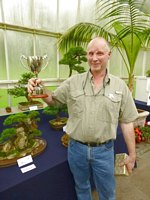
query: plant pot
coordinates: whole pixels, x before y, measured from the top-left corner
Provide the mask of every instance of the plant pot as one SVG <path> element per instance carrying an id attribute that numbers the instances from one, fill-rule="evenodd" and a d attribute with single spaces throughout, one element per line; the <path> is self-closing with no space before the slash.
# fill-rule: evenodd
<path id="1" fill-rule="evenodd" d="M 14 157 L 12 155 L 12 158 L 6 158 L 4 157 L 5 158 L 0 157 L 0 168 L 3 167 L 7 167 L 17 164 L 17 160 L 20 158 L 31 154 L 34 157 L 42 153 L 45 149 L 47 145 L 47 143 L 45 139 L 39 137 L 35 137 L 37 138 L 34 138 L 34 141 L 37 143 L 36 146 L 35 146 L 28 148 L 22 150 L 19 155 L 18 155 Z M 5 143 L 1 144 L 0 145 L 0 150 L 2 149 L 5 144 Z"/>
<path id="2" fill-rule="evenodd" d="M 31 110 L 30 109 L 30 107 L 35 106 L 37 106 L 38 109 L 42 109 L 43 107 L 43 103 L 39 101 L 33 101 L 31 102 L 21 102 L 18 104 L 18 108 L 23 111 Z"/>
<path id="3" fill-rule="evenodd" d="M 12 111 L 11 107 L 7 106 L 5 109 L 7 113 L 13 112 Z"/>
<path id="4" fill-rule="evenodd" d="M 59 120 L 57 119 L 50 120 L 49 122 L 52 128 L 56 130 L 60 130 L 66 125 L 68 118 L 64 117 L 61 117 Z"/>
<path id="5" fill-rule="evenodd" d="M 136 127 L 143 127 L 145 124 L 146 119 L 149 114 L 149 112 L 141 109 L 137 109 L 138 113 L 138 117 L 133 123 L 135 128 Z"/>

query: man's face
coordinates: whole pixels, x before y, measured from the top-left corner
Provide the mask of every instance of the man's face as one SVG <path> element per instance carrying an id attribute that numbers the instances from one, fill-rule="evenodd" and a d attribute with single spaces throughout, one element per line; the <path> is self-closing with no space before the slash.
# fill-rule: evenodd
<path id="1" fill-rule="evenodd" d="M 111 55 L 109 48 L 107 44 L 104 40 L 102 40 L 96 39 L 92 41 L 88 46 L 87 53 L 87 57 L 88 63 L 92 72 L 100 72 L 106 69 L 108 61 L 110 57 L 110 53 Z"/>

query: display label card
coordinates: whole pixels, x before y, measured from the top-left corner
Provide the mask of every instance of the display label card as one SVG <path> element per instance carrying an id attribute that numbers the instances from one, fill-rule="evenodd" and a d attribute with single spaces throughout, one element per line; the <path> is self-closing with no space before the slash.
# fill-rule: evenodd
<path id="1" fill-rule="evenodd" d="M 24 167 L 20 169 L 22 173 L 25 173 L 36 168 L 37 167 L 33 164 L 30 165 L 25 167 Z"/>
<path id="2" fill-rule="evenodd" d="M 28 164 L 29 163 L 33 162 L 32 156 L 30 155 L 23 157 L 17 160 L 18 166 L 21 167 L 24 165 Z"/>
<path id="3" fill-rule="evenodd" d="M 63 132 L 66 132 L 66 126 L 63 126 Z"/>
<path id="4" fill-rule="evenodd" d="M 30 106 L 29 109 L 30 111 L 34 110 L 38 110 L 38 107 L 36 106 Z"/>

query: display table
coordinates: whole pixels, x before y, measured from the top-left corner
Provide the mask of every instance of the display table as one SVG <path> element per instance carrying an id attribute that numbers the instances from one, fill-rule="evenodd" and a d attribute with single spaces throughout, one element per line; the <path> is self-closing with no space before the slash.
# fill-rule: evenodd
<path id="1" fill-rule="evenodd" d="M 63 146 L 60 139 L 63 134 L 63 131 L 56 131 L 52 129 L 49 124 L 50 116 L 47 116 L 41 113 L 43 111 L 40 111 L 40 117 L 41 119 L 39 123 L 39 129 L 43 132 L 42 136 L 47 142 L 47 146 L 44 152 L 38 156 L 33 158 L 33 162 L 36 166 L 36 169 L 30 171 L 22 174 L 17 164 L 16 165 L 4 168 L 0 168 L 0 200 L 61 200 L 76 200 L 76 196 L 74 188 L 74 183 L 73 178 L 68 166 L 67 157 L 67 149 Z M 117 139 L 115 142 L 115 153 L 127 152 L 126 146 L 124 142 L 120 128 L 118 128 L 117 135 Z M 4 129 L 3 122 L 6 116 L 0 116 L 0 133 Z"/>
<path id="2" fill-rule="evenodd" d="M 21 200 L 19 199 L 26 200 L 45 200 L 49 199 L 54 200 L 76 200 L 76 195 L 75 195 L 73 178 L 68 166 L 67 159 L 67 152 L 66 148 L 62 146 L 60 139 L 63 133 L 62 131 L 55 131 L 51 129 L 48 121 L 50 117 L 45 115 L 41 114 L 41 119 L 39 123 L 39 129 L 43 132 L 42 137 L 47 140 L 47 147 L 43 153 L 38 156 L 33 158 L 33 162 L 36 166 L 36 169 L 30 171 L 22 174 L 18 166 L 16 165 L 5 168 L 0 168 L 0 200 Z M 0 123 L 0 130 L 3 126 L 2 123 L 6 116 L 1 116 Z"/>

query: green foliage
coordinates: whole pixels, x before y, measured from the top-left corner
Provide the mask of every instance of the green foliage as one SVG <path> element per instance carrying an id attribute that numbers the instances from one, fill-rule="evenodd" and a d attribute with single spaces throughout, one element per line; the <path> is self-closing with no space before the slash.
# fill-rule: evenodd
<path id="1" fill-rule="evenodd" d="M 0 139 L 0 143 L 4 141 L 12 138 L 16 133 L 16 129 L 14 128 L 7 128 L 4 130 L 3 131 L 1 134 Z"/>
<path id="2" fill-rule="evenodd" d="M 150 77 L 150 70 L 147 70 L 146 72 L 146 76 L 149 77 Z"/>
<path id="3" fill-rule="evenodd" d="M 53 115 L 56 117 L 54 118 L 59 118 L 59 114 L 62 112 L 67 113 L 68 112 L 67 105 L 65 104 L 54 104 L 49 106 L 48 106 L 43 109 L 43 113 L 47 115 Z"/>
<path id="4" fill-rule="evenodd" d="M 36 121 L 40 121 L 40 118 L 37 117 L 40 115 L 38 111 L 34 111 L 34 110 L 30 112 L 29 112 L 28 116 L 27 114 L 28 118 L 33 119 Z"/>
<path id="5" fill-rule="evenodd" d="M 134 69 L 136 60 L 141 47 L 148 47 L 150 43 L 150 30 L 149 26 L 150 22 L 150 13 L 144 13 L 143 2 L 138 1 L 134 0 L 112 0 L 114 1 L 106 0 L 97 0 L 97 20 L 95 24 L 91 23 L 82 22 L 77 24 L 70 28 L 60 37 L 59 43 L 59 49 L 63 51 L 67 51 L 70 47 L 81 45 L 86 46 L 91 39 L 95 36 L 103 37 L 111 43 L 111 45 L 117 47 L 118 51 L 122 57 L 126 67 L 128 74 L 128 85 L 131 91 L 133 91 L 134 73 Z"/>
<path id="6" fill-rule="evenodd" d="M 83 66 L 81 66 L 82 62 L 87 62 L 86 53 L 82 47 L 72 47 L 74 48 L 70 48 L 68 52 L 64 54 L 64 57 L 59 61 L 59 65 L 60 64 L 68 65 L 69 67 L 69 78 L 72 74 L 73 69 L 74 70 L 78 72 L 78 73 L 82 73 L 86 71 L 85 70 Z"/>
<path id="7" fill-rule="evenodd" d="M 142 133 L 142 135 L 144 138 L 148 138 L 149 140 L 150 136 L 150 127 L 149 126 L 145 126 L 143 127 L 139 127 L 139 129 Z"/>
<path id="8" fill-rule="evenodd" d="M 27 114 L 28 113 L 18 113 L 11 115 L 10 115 L 4 120 L 3 125 L 7 126 L 11 126 L 16 128 L 6 128 L 7 129 L 3 130 L 0 136 L 0 142 L 2 142 L 6 140 L 6 139 L 8 140 L 14 137 L 15 136 L 17 127 L 23 127 L 27 134 L 30 139 L 34 137 L 35 136 L 39 136 L 41 135 L 41 131 L 37 129 L 37 124 L 35 123 L 41 119 L 37 116 L 39 116 L 39 112 L 37 111 L 31 111 Z"/>
<path id="9" fill-rule="evenodd" d="M 29 99 L 28 97 L 28 93 L 26 85 L 27 84 L 29 79 L 35 76 L 34 75 L 34 74 L 30 72 L 28 73 L 26 73 L 22 74 L 20 79 L 16 85 L 15 84 L 14 88 L 10 89 L 8 89 L 8 94 L 12 95 L 17 98 L 17 97 L 21 97 L 22 96 L 26 97 L 27 101 L 31 101 L 30 97 Z"/>
<path id="10" fill-rule="evenodd" d="M 31 132 L 28 138 L 31 139 L 38 136 L 42 136 L 40 135 L 42 134 L 40 130 L 36 129 L 34 129 L 33 128 L 32 133 Z"/>
<path id="11" fill-rule="evenodd" d="M 17 114 L 10 115 L 4 120 L 3 124 L 6 125 L 15 125 L 19 123 L 23 123 L 22 122 L 24 123 L 27 119 L 27 117 L 28 119 L 27 114 L 23 113 L 15 113 Z"/>

